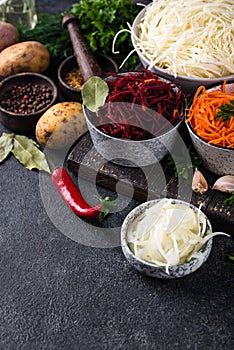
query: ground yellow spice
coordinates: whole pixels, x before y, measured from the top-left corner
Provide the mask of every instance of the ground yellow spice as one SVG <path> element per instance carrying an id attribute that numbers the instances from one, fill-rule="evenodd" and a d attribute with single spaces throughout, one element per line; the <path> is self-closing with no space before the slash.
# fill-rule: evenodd
<path id="1" fill-rule="evenodd" d="M 67 72 L 64 78 L 65 83 L 71 87 L 77 89 L 81 90 L 83 83 L 83 79 L 80 70 L 77 68 L 75 68 L 68 72 Z"/>

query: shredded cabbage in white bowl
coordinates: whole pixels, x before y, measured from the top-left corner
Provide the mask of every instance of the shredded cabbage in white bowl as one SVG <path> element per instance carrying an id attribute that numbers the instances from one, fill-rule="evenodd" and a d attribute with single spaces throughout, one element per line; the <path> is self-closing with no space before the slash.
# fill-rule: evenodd
<path id="1" fill-rule="evenodd" d="M 133 210 L 126 218 L 123 224 L 121 237 L 122 247 L 125 255 L 132 263 L 135 259 L 136 264 L 140 262 L 151 268 L 164 267 L 165 271 L 168 275 L 173 274 L 171 267 L 180 266 L 184 266 L 182 276 L 194 271 L 203 264 L 210 252 L 207 251 L 207 242 L 212 240 L 212 237 L 221 234 L 228 235 L 221 232 L 212 232 L 212 228 L 210 222 L 205 214 L 198 208 L 189 203 L 180 200 L 164 198 L 165 199 L 151 201 L 144 203 Z M 195 258 L 195 264 L 186 265 Z M 173 270 L 177 274 L 176 269 Z"/>

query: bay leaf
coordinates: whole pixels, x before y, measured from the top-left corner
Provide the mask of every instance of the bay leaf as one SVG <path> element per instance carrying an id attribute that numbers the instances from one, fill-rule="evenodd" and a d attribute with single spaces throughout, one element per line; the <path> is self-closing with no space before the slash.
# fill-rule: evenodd
<path id="1" fill-rule="evenodd" d="M 84 84 L 81 91 L 83 103 L 89 110 L 93 112 L 97 112 L 98 108 L 104 105 L 106 100 L 106 98 L 109 92 L 109 88 L 107 83 L 101 78 L 97 76 L 92 76 L 94 77 L 89 78 Z"/>
<path id="2" fill-rule="evenodd" d="M 14 134 L 11 134 L 3 133 L 1 137 L 0 138 L 0 162 L 1 162 L 6 159 L 9 154 L 11 151 L 13 147 L 13 142 Z"/>
<path id="3" fill-rule="evenodd" d="M 35 169 L 42 170 L 46 172 L 51 173 L 47 160 L 44 154 L 39 148 L 36 142 L 29 138 L 25 136 L 21 135 L 15 135 L 14 140 L 14 148 L 13 146 L 12 152 L 17 159 L 22 164 L 28 169 L 30 170 Z"/>

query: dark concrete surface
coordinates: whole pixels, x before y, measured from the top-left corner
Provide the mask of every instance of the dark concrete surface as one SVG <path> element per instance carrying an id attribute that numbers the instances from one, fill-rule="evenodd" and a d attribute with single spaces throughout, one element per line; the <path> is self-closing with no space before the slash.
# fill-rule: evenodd
<path id="1" fill-rule="evenodd" d="M 183 279 L 167 281 L 149 278 L 137 273 L 126 261 L 119 247 L 106 249 L 94 248 L 77 243 L 63 235 L 58 228 L 54 226 L 47 214 L 40 195 L 38 172 L 27 170 L 11 155 L 4 163 L 0 164 L 0 197 L 1 201 L 0 222 L 0 350 L 152 350 L 180 350 L 184 349 L 195 350 L 233 350 L 233 315 L 234 265 L 224 259 L 225 254 L 233 252 L 233 239 L 222 237 L 215 237 L 211 255 L 205 265 L 196 272 Z M 72 2 L 37 0 L 37 8 L 42 12 L 59 12 L 67 9 Z M 0 133 L 10 131 L 0 125 Z"/>

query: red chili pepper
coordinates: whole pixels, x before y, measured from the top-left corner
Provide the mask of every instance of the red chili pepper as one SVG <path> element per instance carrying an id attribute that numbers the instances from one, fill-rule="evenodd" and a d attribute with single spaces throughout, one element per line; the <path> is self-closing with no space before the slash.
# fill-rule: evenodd
<path id="1" fill-rule="evenodd" d="M 52 181 L 57 189 L 61 196 L 69 207 L 79 216 L 87 218 L 99 218 L 100 222 L 107 215 L 109 211 L 109 207 L 113 202 L 107 197 L 101 201 L 99 205 L 92 207 L 85 201 L 78 189 L 72 180 L 70 176 L 66 170 L 62 168 L 56 168 L 52 173 Z"/>

